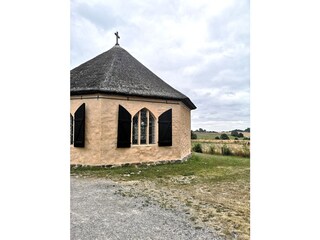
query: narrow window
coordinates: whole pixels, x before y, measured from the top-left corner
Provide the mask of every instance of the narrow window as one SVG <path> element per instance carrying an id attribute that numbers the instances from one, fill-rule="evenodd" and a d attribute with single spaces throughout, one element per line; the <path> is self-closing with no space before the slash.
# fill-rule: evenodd
<path id="1" fill-rule="evenodd" d="M 134 116 L 133 121 L 133 129 L 132 138 L 133 136 L 132 143 L 134 144 L 138 144 L 138 113 Z"/>
<path id="2" fill-rule="evenodd" d="M 141 118 L 140 123 L 140 144 L 147 144 L 147 111 L 146 109 L 142 109 L 140 113 L 140 120 Z"/>
<path id="3" fill-rule="evenodd" d="M 154 144 L 155 142 L 155 120 L 151 113 L 149 111 L 149 144 Z"/>
<path id="4" fill-rule="evenodd" d="M 155 119 L 151 112 L 145 108 L 144 108 L 138 112 L 133 118 L 132 140 L 132 143 L 136 145 L 154 144 L 155 142 Z"/>

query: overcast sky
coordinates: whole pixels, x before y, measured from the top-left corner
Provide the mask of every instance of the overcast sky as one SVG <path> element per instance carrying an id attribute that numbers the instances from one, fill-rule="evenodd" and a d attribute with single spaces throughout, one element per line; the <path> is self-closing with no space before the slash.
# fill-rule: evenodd
<path id="1" fill-rule="evenodd" d="M 119 42 L 122 47 L 158 76 L 169 84 L 189 97 L 198 109 L 191 111 L 192 117 L 191 128 L 194 130 L 200 128 L 217 131 L 237 129 L 244 129 L 250 126 L 250 53 L 249 0 L 166 0 L 148 1 L 134 0 L 130 1 L 114 0 L 71 0 L 71 69 L 113 47 L 115 43 L 115 31 L 119 32 L 120 38 Z"/>

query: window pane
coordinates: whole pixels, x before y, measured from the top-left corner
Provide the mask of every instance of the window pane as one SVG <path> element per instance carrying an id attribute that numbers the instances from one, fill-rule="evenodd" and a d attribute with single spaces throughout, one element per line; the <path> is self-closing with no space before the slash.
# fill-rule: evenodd
<path id="1" fill-rule="evenodd" d="M 140 144 L 146 144 L 147 132 L 147 111 L 148 110 L 145 109 L 141 110 L 140 115 L 141 113 L 140 118 L 141 123 L 140 128 Z"/>
<path id="2" fill-rule="evenodd" d="M 149 113 L 149 144 L 154 144 L 155 142 L 155 125 L 154 123 L 155 121 L 151 113 Z"/>
<path id="3" fill-rule="evenodd" d="M 133 121 L 133 126 L 132 139 L 133 137 L 132 141 L 132 144 L 138 144 L 138 113 L 134 116 Z"/>

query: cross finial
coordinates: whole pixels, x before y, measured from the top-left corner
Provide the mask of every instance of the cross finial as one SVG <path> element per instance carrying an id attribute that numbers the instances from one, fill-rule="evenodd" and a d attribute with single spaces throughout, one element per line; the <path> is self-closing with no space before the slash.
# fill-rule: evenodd
<path id="1" fill-rule="evenodd" d="M 119 45 L 118 40 L 119 38 L 120 40 L 120 37 L 118 33 L 118 31 L 115 33 L 116 37 L 116 44 L 114 45 Z"/>

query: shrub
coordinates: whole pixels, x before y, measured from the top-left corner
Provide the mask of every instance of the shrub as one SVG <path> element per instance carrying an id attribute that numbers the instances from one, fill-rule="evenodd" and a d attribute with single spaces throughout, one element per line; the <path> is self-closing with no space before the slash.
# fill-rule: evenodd
<path id="1" fill-rule="evenodd" d="M 232 153 L 229 147 L 225 144 L 221 147 L 221 151 L 222 155 L 226 155 L 227 156 L 232 154 Z"/>
<path id="2" fill-rule="evenodd" d="M 231 136 L 238 137 L 238 132 L 234 130 L 232 131 L 231 132 Z"/>
<path id="3" fill-rule="evenodd" d="M 196 152 L 202 153 L 202 147 L 200 143 L 196 143 L 193 147 L 192 149 L 195 153 Z"/>
<path id="4" fill-rule="evenodd" d="M 238 137 L 241 138 L 245 137 L 244 136 L 243 133 L 238 133 Z"/>
<path id="5" fill-rule="evenodd" d="M 229 140 L 229 138 L 227 134 L 223 133 L 222 135 L 221 133 L 220 139 L 225 140 Z"/>
<path id="6" fill-rule="evenodd" d="M 215 146 L 211 145 L 210 144 L 209 150 L 209 154 L 215 154 Z"/>
<path id="7" fill-rule="evenodd" d="M 221 138 L 218 136 L 216 136 L 215 139 L 219 140 Z"/>
<path id="8" fill-rule="evenodd" d="M 197 139 L 197 134 L 195 134 L 192 130 L 191 132 L 191 139 Z"/>
<path id="9" fill-rule="evenodd" d="M 238 140 L 237 136 L 236 138 L 235 136 L 234 140 Z"/>
<path id="10" fill-rule="evenodd" d="M 250 136 L 248 139 L 248 137 L 244 137 L 243 140 L 250 140 Z"/>

